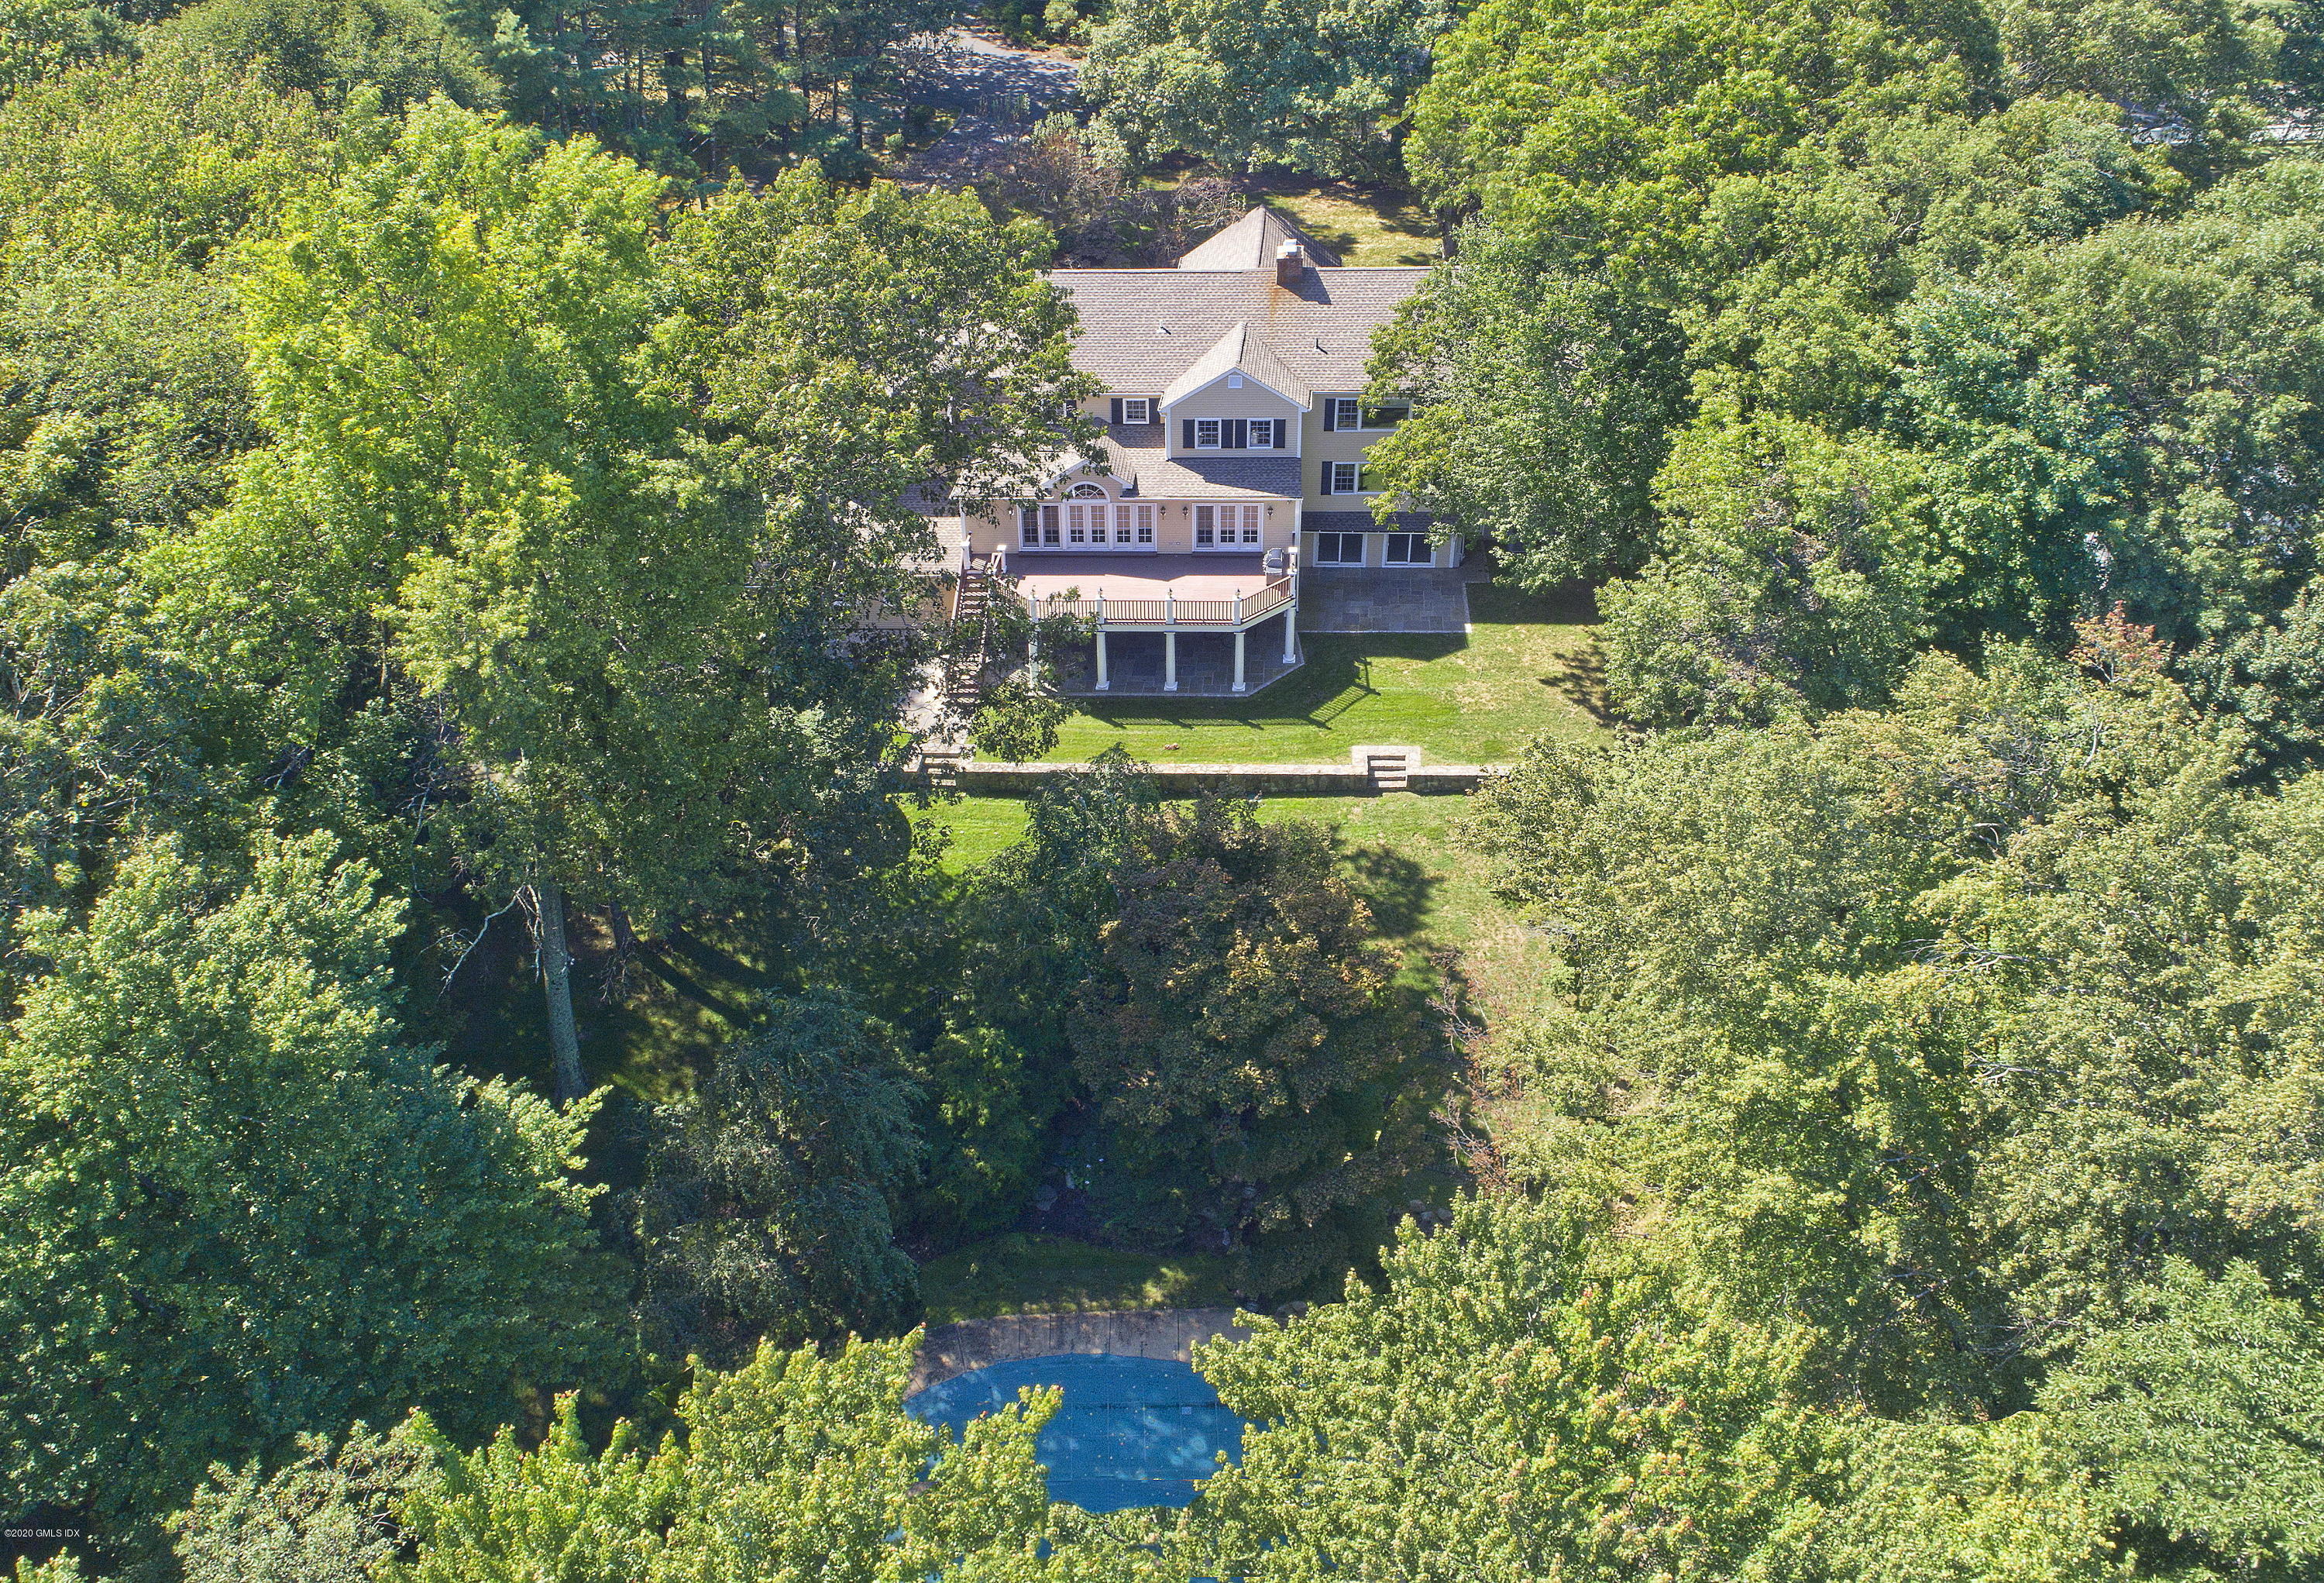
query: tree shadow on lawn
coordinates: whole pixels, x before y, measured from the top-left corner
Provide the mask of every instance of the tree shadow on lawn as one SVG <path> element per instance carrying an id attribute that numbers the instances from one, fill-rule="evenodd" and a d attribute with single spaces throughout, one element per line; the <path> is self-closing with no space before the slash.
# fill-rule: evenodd
<path id="1" fill-rule="evenodd" d="M 1348 850 L 1343 858 L 1353 884 L 1370 910 L 1376 925 L 1386 937 L 1407 940 L 1421 933 L 1441 880 L 1415 860 L 1384 845 L 1370 845 Z"/>
<path id="2" fill-rule="evenodd" d="M 1591 717 L 1599 726 L 1611 727 L 1621 724 L 1621 717 L 1610 705 L 1604 653 L 1601 643 L 1593 637 L 1586 646 L 1565 657 L 1555 671 L 1538 679 L 1542 685 L 1559 694 Z"/>
<path id="3" fill-rule="evenodd" d="M 1374 678 L 1374 661 L 1398 660 L 1423 662 L 1447 658 L 1467 647 L 1470 639 L 1460 634 L 1312 634 L 1305 641 L 1306 662 L 1259 693 L 1241 699 L 1192 699 L 1170 703 L 1166 710 L 1153 707 L 1164 700 L 1147 699 L 1096 707 L 1085 697 L 1073 700 L 1081 714 L 1106 728 L 1123 731 L 1157 727 L 1213 728 L 1231 726 L 1256 732 L 1295 724 L 1330 733 L 1342 717 L 1368 700 L 1384 697 Z"/>

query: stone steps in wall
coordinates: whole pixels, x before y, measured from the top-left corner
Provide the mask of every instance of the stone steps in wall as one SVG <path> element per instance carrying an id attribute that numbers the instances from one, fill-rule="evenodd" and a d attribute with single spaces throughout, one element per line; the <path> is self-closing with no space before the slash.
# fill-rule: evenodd
<path id="1" fill-rule="evenodd" d="M 1402 746 L 1370 746 L 1358 745 L 1351 749 L 1351 759 L 1370 778 L 1375 790 L 1380 792 L 1408 790 L 1410 773 L 1419 766 L 1420 749 Z"/>

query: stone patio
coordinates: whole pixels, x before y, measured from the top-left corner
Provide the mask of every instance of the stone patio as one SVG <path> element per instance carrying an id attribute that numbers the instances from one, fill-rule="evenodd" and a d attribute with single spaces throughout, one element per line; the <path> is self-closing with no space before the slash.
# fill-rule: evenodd
<path id="1" fill-rule="evenodd" d="M 1283 632 L 1280 618 L 1263 622 L 1247 634 L 1245 694 L 1232 693 L 1233 639 L 1231 634 L 1180 632 L 1178 635 L 1177 691 L 1164 693 L 1164 639 L 1161 634 L 1113 632 L 1108 634 L 1110 690 L 1096 693 L 1093 641 L 1066 644 L 1051 673 L 1058 693 L 1075 698 L 1161 697 L 1247 697 L 1299 667 L 1282 663 Z"/>
<path id="2" fill-rule="evenodd" d="M 1301 574 L 1299 626 L 1303 632 L 1330 634 L 1463 634 L 1469 630 L 1468 584 L 1490 580 L 1493 568 L 1480 556 L 1461 567 L 1430 569 L 1309 568 Z"/>

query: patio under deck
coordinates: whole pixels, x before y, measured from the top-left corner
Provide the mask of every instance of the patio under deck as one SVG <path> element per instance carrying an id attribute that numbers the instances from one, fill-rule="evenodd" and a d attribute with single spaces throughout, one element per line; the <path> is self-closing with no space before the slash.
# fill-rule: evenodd
<path id="1" fill-rule="evenodd" d="M 1048 675 L 1058 693 L 1074 698 L 1227 698 L 1250 695 L 1299 669 L 1305 659 L 1304 649 L 1287 664 L 1283 660 L 1282 616 L 1277 615 L 1246 633 L 1245 688 L 1240 695 L 1233 690 L 1235 634 L 1223 631 L 1176 632 L 1176 690 L 1167 688 L 1166 636 L 1158 632 L 1112 632 L 1108 637 L 1108 688 L 1101 692 L 1095 686 L 1094 642 L 1087 639 L 1063 645 Z"/>

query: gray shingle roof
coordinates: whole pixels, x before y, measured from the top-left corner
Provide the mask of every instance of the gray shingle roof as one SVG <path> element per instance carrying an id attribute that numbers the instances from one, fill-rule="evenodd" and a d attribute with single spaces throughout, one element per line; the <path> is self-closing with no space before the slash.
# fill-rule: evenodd
<path id="1" fill-rule="evenodd" d="M 1312 407 L 1312 392 L 1260 338 L 1250 334 L 1247 322 L 1240 320 L 1162 393 L 1161 405 L 1169 407 L 1232 370 L 1240 369 L 1302 408 Z"/>
<path id="2" fill-rule="evenodd" d="M 1384 524 L 1375 520 L 1370 511 L 1353 512 L 1308 511 L 1303 514 L 1302 525 L 1309 530 L 1329 532 L 1375 532 L 1388 528 L 1406 531 L 1426 531 L 1437 519 L 1431 514 L 1408 512 L 1396 513 L 1392 523 Z"/>
<path id="3" fill-rule="evenodd" d="M 1113 393 L 1157 396 L 1241 321 L 1314 393 L 1355 393 L 1364 388 L 1372 335 L 1421 284 L 1428 271 L 1418 267 L 1307 269 L 1296 287 L 1277 287 L 1271 268 L 1240 271 L 1176 269 L 1055 271 L 1047 278 L 1070 296 L 1081 319 L 1074 361 Z"/>
<path id="4" fill-rule="evenodd" d="M 1272 269 L 1283 242 L 1299 242 L 1311 263 L 1324 267 L 1338 267 L 1341 259 L 1308 237 L 1286 218 L 1264 206 L 1258 206 L 1222 230 L 1211 236 L 1176 261 L 1179 269 L 1231 270 Z"/>
<path id="5" fill-rule="evenodd" d="M 1296 498 L 1301 493 L 1301 459 L 1292 457 L 1207 456 L 1170 456 L 1159 426 L 1109 428 L 1104 448 L 1111 475 L 1128 481 L 1124 493 L 1130 499 L 1240 499 L 1260 495 Z"/>

